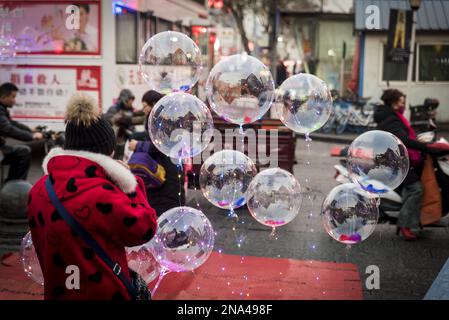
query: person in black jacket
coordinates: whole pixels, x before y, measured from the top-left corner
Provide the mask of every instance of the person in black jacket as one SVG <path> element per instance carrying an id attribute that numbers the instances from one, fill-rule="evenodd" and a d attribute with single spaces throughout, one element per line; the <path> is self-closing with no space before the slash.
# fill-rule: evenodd
<path id="1" fill-rule="evenodd" d="M 8 176 L 6 181 L 17 179 L 21 179 L 25 180 L 27 177 L 31 160 L 31 150 L 29 146 L 25 145 L 6 145 L 5 138 L 10 137 L 22 141 L 31 141 L 34 139 L 43 139 L 42 133 L 37 132 L 33 133 L 31 129 L 26 126 L 11 119 L 9 113 L 8 108 L 12 108 L 15 104 L 18 90 L 17 86 L 12 83 L 5 83 L 0 86 L 0 159 L 1 163 L 10 165 Z"/>
<path id="2" fill-rule="evenodd" d="M 113 126 L 117 141 L 117 147 L 114 154 L 114 159 L 122 159 L 124 152 L 124 146 L 126 141 L 133 138 L 135 134 L 135 126 L 141 119 L 143 112 L 134 112 L 133 105 L 135 98 L 134 94 L 128 89 L 122 89 L 116 103 L 107 110 L 103 117 L 106 120 Z"/>
<path id="3" fill-rule="evenodd" d="M 408 121 L 403 115 L 405 108 L 405 95 L 400 91 L 396 89 L 389 89 L 383 92 L 381 99 L 385 104 L 376 108 L 374 115 L 374 120 L 377 124 L 377 129 L 390 132 L 400 139 L 407 148 L 409 154 L 410 164 L 410 168 L 407 176 L 399 188 L 402 196 L 402 205 L 397 222 L 398 230 L 406 240 L 417 240 L 417 235 L 410 230 L 419 227 L 421 203 L 423 191 L 420 178 L 423 167 L 423 153 L 437 157 L 447 155 L 448 151 L 428 147 L 427 145 L 418 141 L 415 134 Z"/>
<path id="4" fill-rule="evenodd" d="M 278 60 L 276 67 L 276 85 L 279 86 L 288 78 L 288 72 L 283 62 L 279 57 Z"/>
<path id="5" fill-rule="evenodd" d="M 130 118 L 132 117 L 133 109 L 133 104 L 135 97 L 133 93 L 128 89 L 123 89 L 120 93 L 116 103 L 108 109 L 108 111 L 104 114 L 104 118 L 112 124 L 114 125 L 118 114 L 122 112 Z M 129 126 L 131 126 L 131 121 L 129 121 Z"/>
<path id="6" fill-rule="evenodd" d="M 164 95 L 154 90 L 150 90 L 145 93 L 142 98 L 143 110 L 146 116 L 145 119 L 145 126 L 146 136 L 144 141 L 130 140 L 127 147 L 132 151 L 136 150 L 138 144 L 143 143 L 149 144 L 149 154 L 154 159 L 165 169 L 166 175 L 164 184 L 159 188 L 155 188 L 147 189 L 147 193 L 148 201 L 152 207 L 156 210 L 157 216 L 159 216 L 170 209 L 176 207 L 185 205 L 184 172 L 178 168 L 177 161 L 164 154 L 156 148 L 150 139 L 148 131 L 148 116 L 155 105 Z"/>

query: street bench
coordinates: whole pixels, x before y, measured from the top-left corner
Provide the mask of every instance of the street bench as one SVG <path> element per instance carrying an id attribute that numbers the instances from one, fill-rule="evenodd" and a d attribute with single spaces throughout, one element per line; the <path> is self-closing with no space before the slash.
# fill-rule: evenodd
<path id="1" fill-rule="evenodd" d="M 256 131 L 255 141 L 249 141 L 249 139 L 244 139 L 243 146 L 244 153 L 249 156 L 249 143 L 256 143 L 255 150 L 259 156 L 259 149 L 265 151 L 267 156 L 277 157 L 277 166 L 289 172 L 293 173 L 293 168 L 296 162 L 295 159 L 296 137 L 294 133 L 283 124 L 280 120 L 272 119 L 262 119 L 251 124 L 245 125 L 243 130 L 252 129 Z M 225 121 L 216 117 L 214 119 L 214 126 L 221 134 L 222 141 L 212 141 L 225 149 L 230 149 L 243 151 L 238 149 L 239 130 L 239 126 Z M 200 163 L 193 163 L 192 170 L 188 173 L 189 183 L 189 187 L 192 187 L 194 183 L 198 185 L 199 174 L 203 161 Z M 236 130 L 237 134 L 232 141 L 232 145 L 226 145 L 226 133 L 228 129 Z M 266 168 L 271 164 L 261 163 L 258 158 L 253 159 L 258 171 L 262 168 Z M 277 130 L 277 141 L 270 141 L 270 130 Z M 266 134 L 265 139 L 257 134 L 260 129 L 266 129 Z M 193 173 L 195 173 L 196 177 L 194 182 Z"/>

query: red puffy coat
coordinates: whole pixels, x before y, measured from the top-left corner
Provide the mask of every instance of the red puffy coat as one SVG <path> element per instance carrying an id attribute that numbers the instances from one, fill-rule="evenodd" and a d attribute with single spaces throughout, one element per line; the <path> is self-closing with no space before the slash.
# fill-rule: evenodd
<path id="1" fill-rule="evenodd" d="M 129 299 L 130 297 L 126 288 L 112 271 L 83 241 L 60 216 L 51 203 L 46 191 L 45 182 L 48 176 L 52 180 L 55 191 L 63 205 L 90 234 L 108 254 L 113 260 L 118 262 L 125 275 L 129 278 L 125 247 L 140 245 L 147 242 L 154 236 L 157 226 L 155 210 L 148 204 L 143 182 L 122 165 L 111 158 L 104 155 L 81 151 L 64 150 L 57 148 L 52 150 L 45 159 L 43 165 L 45 175 L 31 188 L 28 206 L 28 218 L 33 241 L 44 276 L 45 286 L 45 299 Z M 65 285 L 68 277 L 74 274 L 67 266 L 73 265 L 79 267 L 80 289 Z"/>

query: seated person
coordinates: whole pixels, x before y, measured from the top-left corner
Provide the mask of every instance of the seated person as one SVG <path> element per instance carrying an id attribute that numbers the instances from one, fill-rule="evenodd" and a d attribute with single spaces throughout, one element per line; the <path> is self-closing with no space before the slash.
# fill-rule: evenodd
<path id="1" fill-rule="evenodd" d="M 162 153 L 155 147 L 150 139 L 147 126 L 148 116 L 156 103 L 164 96 L 156 91 L 150 90 L 144 94 L 142 98 L 143 110 L 146 115 L 145 125 L 146 135 L 145 141 L 130 140 L 128 147 L 131 151 L 141 148 L 137 144 L 148 144 L 148 151 L 152 158 L 156 160 L 165 170 L 165 181 L 160 188 L 153 188 L 147 189 L 148 202 L 155 209 L 158 216 L 172 208 L 185 205 L 185 191 L 183 187 L 184 183 L 184 173 L 179 172 L 178 166 L 176 165 L 177 161 Z M 177 177 L 180 173 L 181 177 Z"/>
<path id="2" fill-rule="evenodd" d="M 22 141 L 31 141 L 34 139 L 39 140 L 43 138 L 43 134 L 38 132 L 33 133 L 31 129 L 25 125 L 12 120 L 9 114 L 8 108 L 12 108 L 15 104 L 18 90 L 17 86 L 12 83 L 5 83 L 0 86 L 0 159 L 1 163 L 10 165 L 7 181 L 18 179 L 26 180 L 30 166 L 31 158 L 31 148 L 26 145 L 6 145 L 5 138 L 10 137 Z"/>

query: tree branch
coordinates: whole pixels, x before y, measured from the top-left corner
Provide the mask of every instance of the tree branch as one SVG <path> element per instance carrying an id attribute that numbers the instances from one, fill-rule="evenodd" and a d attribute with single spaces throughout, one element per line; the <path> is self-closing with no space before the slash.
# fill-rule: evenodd
<path id="1" fill-rule="evenodd" d="M 249 48 L 249 41 L 247 37 L 243 22 L 243 12 L 244 8 L 242 3 L 237 3 L 236 7 L 233 6 L 233 3 L 239 2 L 237 1 L 227 0 L 223 2 L 225 8 L 230 11 L 237 25 L 241 38 L 242 44 L 244 48 L 245 51 L 249 54 L 252 52 Z"/>

